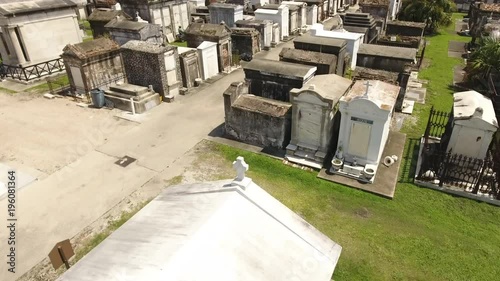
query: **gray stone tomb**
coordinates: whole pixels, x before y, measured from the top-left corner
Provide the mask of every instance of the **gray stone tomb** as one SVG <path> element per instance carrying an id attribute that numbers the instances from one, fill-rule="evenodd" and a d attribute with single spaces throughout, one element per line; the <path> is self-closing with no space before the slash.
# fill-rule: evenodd
<path id="1" fill-rule="evenodd" d="M 154 92 L 153 87 L 145 87 L 124 83 L 110 86 L 108 90 L 105 91 L 105 98 L 109 100 L 113 103 L 114 107 L 126 111 L 130 111 L 139 114 L 143 113 L 147 111 L 161 103 L 159 94 Z M 134 106 L 134 110 L 132 110 L 132 105 Z"/>

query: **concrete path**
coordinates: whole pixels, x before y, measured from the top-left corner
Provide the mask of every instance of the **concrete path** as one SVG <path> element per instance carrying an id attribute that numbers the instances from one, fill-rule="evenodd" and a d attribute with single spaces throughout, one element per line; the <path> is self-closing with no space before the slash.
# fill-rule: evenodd
<path id="1" fill-rule="evenodd" d="M 165 104 L 153 111 L 147 120 L 123 133 L 115 135 L 104 144 L 95 150 L 91 150 L 77 161 L 64 167 L 28 188 L 20 190 L 18 194 L 17 215 L 17 261 L 16 274 L 8 273 L 6 266 L 6 247 L 1 247 L 0 280 L 14 280 L 45 258 L 55 243 L 74 236 L 138 188 L 152 184 L 164 184 L 155 180 L 160 174 L 164 177 L 169 175 L 176 176 L 183 169 L 178 165 L 189 165 L 183 161 L 177 161 L 192 147 L 224 122 L 223 92 L 232 82 L 244 80 L 243 70 L 239 69 L 196 93 L 181 97 L 171 104 Z M 262 52 L 254 57 L 264 57 L 277 60 L 282 47 L 294 47 L 290 41 L 267 52 Z M 126 154 L 138 160 L 124 168 L 113 163 Z M 0 220 L 7 223 L 6 200 L 1 200 L 0 205 Z M 3 230 L 0 234 L 0 243 L 7 243 L 7 233 Z"/>

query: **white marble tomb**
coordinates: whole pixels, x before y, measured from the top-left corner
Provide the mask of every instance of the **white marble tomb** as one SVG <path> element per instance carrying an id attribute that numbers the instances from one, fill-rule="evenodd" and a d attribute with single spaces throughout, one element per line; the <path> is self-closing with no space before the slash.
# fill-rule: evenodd
<path id="1" fill-rule="evenodd" d="M 337 148 L 332 163 L 332 167 L 331 171 L 346 176 L 370 183 L 374 180 L 381 157 L 388 138 L 391 120 L 400 87 L 391 84 L 376 80 L 358 80 L 347 94 L 340 99 L 339 104 L 339 109 L 341 113 L 341 122 L 339 132 Z"/>
<path id="2" fill-rule="evenodd" d="M 200 44 L 197 48 L 199 56 L 201 63 L 201 71 L 203 80 L 213 77 L 219 73 L 218 64 L 217 47 L 217 43 L 213 42 L 205 41 Z"/>
<path id="3" fill-rule="evenodd" d="M 280 41 L 289 36 L 289 8 L 285 5 L 280 5 L 278 10 L 263 9 L 257 9 L 255 12 L 255 19 L 264 20 L 271 20 L 279 25 L 280 29 Z"/>

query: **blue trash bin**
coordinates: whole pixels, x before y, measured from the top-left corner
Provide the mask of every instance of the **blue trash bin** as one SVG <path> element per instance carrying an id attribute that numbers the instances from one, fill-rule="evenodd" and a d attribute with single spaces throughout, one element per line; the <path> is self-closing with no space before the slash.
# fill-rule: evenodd
<path id="1" fill-rule="evenodd" d="M 99 89 L 93 89 L 95 90 L 91 90 L 90 94 L 91 94 L 92 103 L 95 108 L 102 108 L 105 104 L 105 102 L 104 91 Z"/>

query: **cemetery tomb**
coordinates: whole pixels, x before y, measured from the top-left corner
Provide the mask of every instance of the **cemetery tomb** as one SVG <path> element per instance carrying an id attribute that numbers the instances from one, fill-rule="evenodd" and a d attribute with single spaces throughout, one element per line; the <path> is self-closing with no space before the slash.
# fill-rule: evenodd
<path id="1" fill-rule="evenodd" d="M 106 30 L 105 25 L 111 21 L 119 17 L 131 20 L 131 17 L 127 15 L 121 10 L 105 10 L 95 9 L 92 13 L 87 19 L 89 23 L 92 30 L 93 38 L 95 39 L 109 34 L 108 30 Z"/>
<path id="2" fill-rule="evenodd" d="M 133 112 L 139 114 L 143 113 L 147 111 L 161 103 L 159 94 L 154 92 L 153 87 L 145 87 L 124 83 L 110 86 L 108 90 L 106 90 L 104 94 L 105 98 L 113 103 L 114 107 L 122 110 L 127 111 Z M 134 108 L 132 111 L 132 104 Z"/>
<path id="3" fill-rule="evenodd" d="M 321 169 L 332 144 L 332 142 L 336 143 L 340 118 L 335 109 L 339 100 L 349 89 L 352 83 L 352 80 L 333 74 L 326 75 L 318 75 L 313 78 L 305 85 L 300 89 L 292 89 L 290 92 L 290 101 L 292 104 L 292 122 L 291 139 L 290 143 L 286 148 L 286 159 L 289 161 L 314 168 Z"/>
<path id="4" fill-rule="evenodd" d="M 167 101 L 178 94 L 182 83 L 180 66 L 179 61 L 179 55 L 177 47 L 169 45 L 164 46 L 142 41 L 132 40 L 121 46 L 121 51 L 127 79 L 128 83 L 141 86 L 147 87 L 151 85 L 156 93 L 159 93 L 164 101 Z"/>
<path id="5" fill-rule="evenodd" d="M 313 66 L 317 67 L 316 75 L 325 74 L 336 74 L 337 58 L 335 55 L 331 54 L 308 51 L 298 49 L 288 48 L 283 48 L 279 55 L 281 61 L 301 64 Z"/>
<path id="6" fill-rule="evenodd" d="M 448 143 L 446 151 L 455 154 L 463 155 L 471 158 L 484 159 L 491 142 L 494 134 L 499 128 L 493 105 L 490 99 L 475 91 L 459 92 L 454 94 L 454 102 L 452 115 L 449 126 L 447 131 L 441 139 L 442 142 Z"/>
<path id="7" fill-rule="evenodd" d="M 307 34 L 301 36 L 294 39 L 294 45 L 295 49 L 298 49 L 323 53 L 332 54 L 337 56 L 337 63 L 336 72 L 344 74 L 345 68 L 345 63 L 347 48 L 347 42 L 346 40 L 330 38 L 326 37 L 318 37 Z"/>
<path id="8" fill-rule="evenodd" d="M 230 86 L 224 93 L 225 124 L 225 133 L 229 136 L 242 142 L 265 147 L 285 148 L 290 139 L 290 118 L 292 104 L 285 102 L 274 100 L 253 95 L 248 93 L 248 85 L 244 82 L 234 82 Z"/>
<path id="9" fill-rule="evenodd" d="M 286 62 L 263 59 L 254 59 L 243 66 L 246 81 L 248 81 L 250 85 L 250 93 L 259 96 L 271 99 L 288 102 L 289 100 L 289 91 L 294 88 L 302 88 L 315 74 L 317 69 L 316 67 Z"/>
<path id="10" fill-rule="evenodd" d="M 308 5 L 306 9 L 307 11 L 307 25 L 312 25 L 317 23 L 318 21 L 318 6 L 316 5 Z"/>
<path id="11" fill-rule="evenodd" d="M 252 55 L 252 56 L 260 51 L 260 35 L 258 31 L 253 28 L 232 28 L 231 38 L 232 44 L 233 50 L 232 48 L 232 53 L 240 56 L 240 58 L 245 55 Z"/>
<path id="12" fill-rule="evenodd" d="M 262 9 L 258 9 L 254 12 L 255 14 L 255 19 L 262 20 L 270 20 L 279 25 L 280 32 L 279 39 L 281 42 L 284 38 L 288 38 L 289 34 L 289 14 L 288 7 L 284 5 L 280 5 L 277 10 Z"/>
<path id="13" fill-rule="evenodd" d="M 200 78 L 201 76 L 200 72 L 199 57 L 197 49 L 191 48 L 182 47 L 178 47 L 179 55 L 180 67 L 182 78 L 182 83 L 183 87 L 188 89 L 196 86 L 196 79 Z M 218 68 L 215 60 L 214 68 Z M 215 45 L 215 43 L 211 43 Z"/>
<path id="14" fill-rule="evenodd" d="M 364 182 L 373 183 L 382 154 L 388 138 L 392 114 L 393 114 L 400 87 L 376 80 L 357 80 L 346 95 L 340 98 L 339 107 L 341 114 L 341 120 L 336 151 L 332 160 L 332 172 L 357 179 Z"/>
<path id="15" fill-rule="evenodd" d="M 295 34 L 299 32 L 299 17 L 298 13 L 300 9 L 299 6 L 295 5 L 286 5 L 284 6 L 288 7 L 289 14 L 288 19 L 289 17 L 289 22 L 288 26 L 289 30 L 289 34 Z M 275 10 L 279 10 L 280 5 L 278 4 L 267 4 L 261 7 L 263 9 Z"/>
<path id="16" fill-rule="evenodd" d="M 0 1 L 0 13 L 1 19 L 0 26 L 2 37 L 0 41 L 0 54 L 2 61 L 2 68 L 7 77 L 18 80 L 31 80 L 63 70 L 60 57 L 62 49 L 68 44 L 76 44 L 82 42 L 82 33 L 78 26 L 78 21 L 75 11 L 77 5 L 70 1 L 61 0 L 43 1 L 39 0 L 33 1 L 14 1 Z"/>
<path id="17" fill-rule="evenodd" d="M 199 56 L 201 64 L 201 69 L 202 79 L 205 80 L 211 78 L 219 73 L 217 53 L 217 44 L 209 41 L 205 41 L 197 47 L 198 56 Z"/>
<path id="18" fill-rule="evenodd" d="M 298 15 L 298 27 L 300 31 L 301 32 L 305 32 L 307 29 L 307 3 L 303 2 L 282 1 L 281 4 L 283 5 L 287 5 L 290 9 L 293 5 L 294 6 L 298 8 L 297 17 Z"/>
<path id="19" fill-rule="evenodd" d="M 208 6 L 210 17 L 210 23 L 215 24 L 219 24 L 223 22 L 230 27 L 235 27 L 235 22 L 239 20 L 243 20 L 243 6 L 239 5 L 220 3 L 213 3 Z"/>
<path id="20" fill-rule="evenodd" d="M 147 41 L 148 42 L 162 44 L 163 40 L 161 32 L 161 27 L 158 25 L 150 24 L 146 22 L 140 22 L 127 20 L 127 19 L 118 17 L 112 20 L 104 26 L 107 31 L 110 34 L 112 39 L 116 41 L 120 46 L 126 43 L 131 40 Z"/>
<path id="21" fill-rule="evenodd" d="M 386 46 L 371 44 L 363 44 L 359 47 L 357 61 L 357 66 L 394 72 L 404 72 L 406 67 L 416 63 L 417 49 L 410 48 Z"/>
<path id="22" fill-rule="evenodd" d="M 187 42 L 187 47 L 196 48 L 205 41 L 208 41 L 217 43 L 217 49 L 219 72 L 230 72 L 232 63 L 232 53 L 231 30 L 225 23 L 217 24 L 212 24 L 192 23 L 185 31 L 185 39 Z"/>
<path id="23" fill-rule="evenodd" d="M 260 36 L 261 49 L 267 49 L 271 47 L 271 43 L 273 36 L 273 25 L 272 21 L 266 20 L 240 20 L 236 22 L 236 26 L 242 28 L 253 28 L 257 30 L 259 32 Z"/>
<path id="24" fill-rule="evenodd" d="M 336 30 L 332 31 L 324 30 L 324 26 L 321 24 L 316 24 L 311 27 L 311 35 L 319 37 L 324 37 L 343 40 L 347 41 L 346 48 L 346 52 L 350 55 L 351 61 L 350 67 L 353 71 L 356 68 L 357 54 L 361 44 L 363 44 L 364 40 L 364 34 L 358 33 L 349 32 L 344 30 Z"/>
<path id="25" fill-rule="evenodd" d="M 87 94 L 93 89 L 100 87 L 105 87 L 114 82 L 124 81 L 125 76 L 119 45 L 114 41 L 105 37 L 76 44 L 70 44 L 64 47 L 62 57 L 72 90 L 77 94 Z"/>

